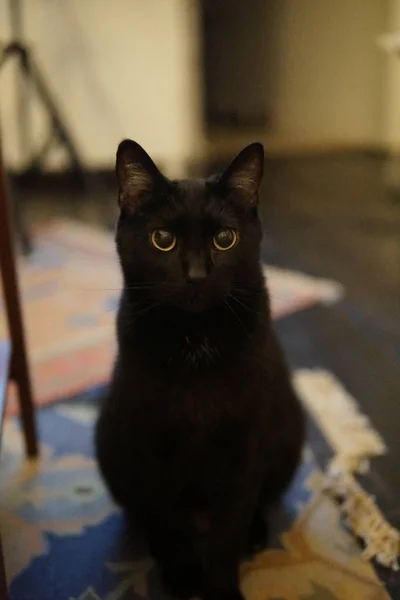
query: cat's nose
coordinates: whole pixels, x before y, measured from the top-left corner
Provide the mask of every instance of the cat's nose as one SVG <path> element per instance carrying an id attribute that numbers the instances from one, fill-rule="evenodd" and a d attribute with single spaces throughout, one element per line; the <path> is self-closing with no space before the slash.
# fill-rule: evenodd
<path id="1" fill-rule="evenodd" d="M 198 283 L 205 280 L 208 274 L 206 266 L 202 261 L 192 261 L 188 266 L 187 275 L 187 279 L 188 283 Z"/>

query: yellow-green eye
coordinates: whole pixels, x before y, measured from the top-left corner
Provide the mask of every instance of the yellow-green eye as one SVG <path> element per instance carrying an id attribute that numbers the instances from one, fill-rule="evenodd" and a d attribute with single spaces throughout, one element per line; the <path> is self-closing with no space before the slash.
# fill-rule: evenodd
<path id="1" fill-rule="evenodd" d="M 221 251 L 225 251 L 230 249 L 236 244 L 237 240 L 237 234 L 235 230 L 231 229 L 222 229 L 213 239 L 213 243 L 215 248 Z"/>
<path id="2" fill-rule="evenodd" d="M 151 234 L 151 241 L 154 246 L 160 251 L 169 252 L 175 247 L 176 243 L 176 236 L 168 230 L 160 229 L 155 229 Z"/>

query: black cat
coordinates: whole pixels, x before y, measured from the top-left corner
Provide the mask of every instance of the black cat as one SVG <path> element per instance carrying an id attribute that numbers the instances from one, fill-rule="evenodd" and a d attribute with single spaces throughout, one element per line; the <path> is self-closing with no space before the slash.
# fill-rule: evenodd
<path id="1" fill-rule="evenodd" d="M 240 600 L 238 565 L 249 545 L 259 541 L 263 520 L 261 511 L 278 501 L 291 479 L 299 462 L 304 435 L 303 413 L 291 385 L 289 373 L 272 328 L 268 299 L 260 262 L 261 227 L 257 211 L 258 189 L 262 176 L 264 157 L 262 144 L 254 143 L 244 149 L 222 175 L 205 180 L 170 181 L 162 175 L 144 150 L 133 141 L 125 140 L 118 147 L 116 168 L 121 212 L 115 239 L 125 282 L 116 325 L 119 349 L 110 388 L 101 411 L 96 430 L 97 457 L 102 474 L 114 498 L 146 531 L 152 555 L 159 563 L 166 590 L 180 598 L 199 595 L 205 600 Z"/>

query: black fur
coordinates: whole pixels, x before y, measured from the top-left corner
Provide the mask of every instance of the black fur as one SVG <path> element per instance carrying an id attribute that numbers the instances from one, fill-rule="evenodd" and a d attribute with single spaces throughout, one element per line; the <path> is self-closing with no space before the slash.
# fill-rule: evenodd
<path id="1" fill-rule="evenodd" d="M 261 510 L 277 502 L 290 481 L 299 462 L 304 433 L 303 413 L 292 388 L 286 364 L 272 328 L 269 305 L 259 258 L 262 233 L 257 211 L 258 187 L 262 176 L 263 150 L 259 143 L 246 147 L 221 176 L 206 180 L 170 181 L 163 177 L 143 149 L 128 139 L 120 144 L 117 155 L 117 173 L 121 213 L 115 238 L 125 282 L 117 320 L 119 350 L 109 392 L 99 416 L 96 433 L 97 454 L 101 472 L 115 500 L 145 529 L 153 556 L 159 562 L 165 586 L 172 594 L 184 598 L 199 594 L 205 600 L 239 600 L 238 565 L 249 544 L 260 544 Z M 176 234 L 176 247 L 168 253 L 157 250 L 150 241 L 153 229 L 164 228 Z M 229 251 L 219 251 L 212 246 L 212 238 L 224 227 L 236 230 L 239 242 Z"/>

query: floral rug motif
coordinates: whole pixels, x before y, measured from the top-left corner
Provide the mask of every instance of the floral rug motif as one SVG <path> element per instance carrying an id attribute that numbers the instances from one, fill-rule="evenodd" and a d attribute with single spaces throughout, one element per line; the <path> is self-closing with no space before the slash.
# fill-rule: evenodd
<path id="1" fill-rule="evenodd" d="M 29 462 L 24 459 L 20 430 L 16 418 L 9 418 L 5 426 L 0 471 L 0 522 L 11 600 L 166 600 L 156 568 L 148 554 L 145 543 L 139 538 L 127 545 L 123 516 L 109 498 L 98 474 L 93 454 L 92 434 L 100 390 L 94 389 L 79 398 L 65 403 L 53 404 L 38 411 L 41 445 L 40 460 Z M 246 600 L 387 600 L 388 596 L 370 564 L 361 560 L 361 550 L 353 537 L 342 525 L 337 506 L 320 491 L 322 477 L 311 450 L 307 447 L 299 473 L 285 498 L 284 506 L 271 520 L 270 546 L 249 562 L 244 562 L 241 569 L 241 584 Z"/>
<path id="2" fill-rule="evenodd" d="M 112 234 L 71 221 L 55 221 L 39 228 L 35 234 L 34 252 L 28 259 L 20 258 L 19 271 L 28 346 L 32 372 L 35 401 L 40 405 L 76 394 L 94 385 L 104 383 L 108 380 L 115 351 L 114 331 L 115 313 L 122 284 Z M 273 314 L 276 319 L 319 302 L 333 302 L 341 296 L 342 290 L 338 283 L 268 266 L 267 273 Z M 2 302 L 0 294 L 0 340 L 7 334 Z M 8 404 L 10 412 L 15 412 L 16 408 L 14 393 Z"/>

